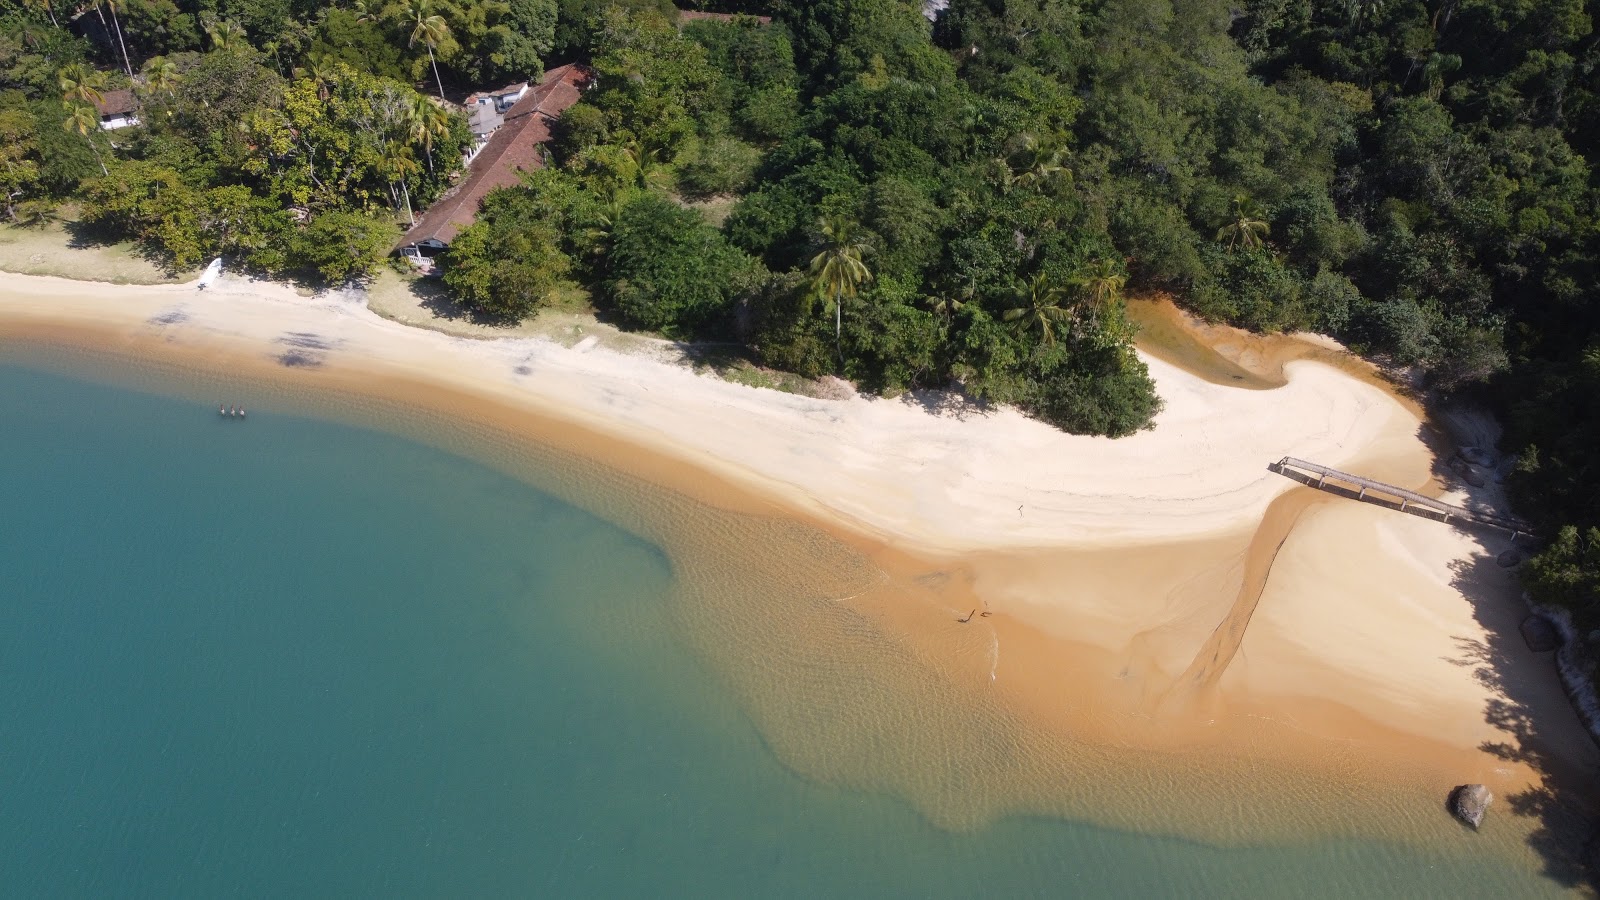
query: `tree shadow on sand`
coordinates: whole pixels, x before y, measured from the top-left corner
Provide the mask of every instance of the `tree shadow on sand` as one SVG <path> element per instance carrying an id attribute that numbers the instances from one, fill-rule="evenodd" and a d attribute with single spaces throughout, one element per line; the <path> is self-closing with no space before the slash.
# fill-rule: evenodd
<path id="1" fill-rule="evenodd" d="M 1596 811 L 1593 799 L 1597 778 L 1595 747 L 1560 687 L 1553 653 L 1532 651 L 1518 628 L 1529 612 L 1520 602 L 1507 602 L 1504 584 L 1509 575 L 1492 554 L 1453 563 L 1452 585 L 1473 604 L 1475 618 L 1485 628 L 1485 639 L 1455 638 L 1460 654 L 1451 663 L 1471 670 L 1474 678 L 1494 694 L 1484 710 L 1486 721 L 1504 737 L 1480 744 L 1480 749 L 1498 759 L 1528 767 L 1541 779 L 1537 785 L 1503 798 L 1505 811 L 1533 826 L 1527 843 L 1541 858 L 1543 875 L 1565 886 L 1600 885 L 1593 867 Z M 1506 535 L 1484 540 L 1492 552 L 1511 545 Z"/>

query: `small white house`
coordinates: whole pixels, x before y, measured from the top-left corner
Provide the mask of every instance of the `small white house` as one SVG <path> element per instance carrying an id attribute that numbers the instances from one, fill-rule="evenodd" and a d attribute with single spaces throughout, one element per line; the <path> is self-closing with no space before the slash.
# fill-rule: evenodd
<path id="1" fill-rule="evenodd" d="M 530 86 L 526 81 L 497 89 L 475 93 L 468 96 L 465 105 L 469 113 L 478 108 L 489 108 L 498 113 L 504 113 L 528 92 Z"/>
<path id="2" fill-rule="evenodd" d="M 132 90 L 122 89 L 107 92 L 95 104 L 99 115 L 100 127 L 104 130 L 114 130 L 139 124 L 137 115 L 138 105 Z"/>

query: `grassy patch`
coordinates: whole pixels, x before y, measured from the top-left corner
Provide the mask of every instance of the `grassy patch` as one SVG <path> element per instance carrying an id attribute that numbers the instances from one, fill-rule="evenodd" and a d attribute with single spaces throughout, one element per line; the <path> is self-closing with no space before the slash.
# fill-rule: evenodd
<path id="1" fill-rule="evenodd" d="M 141 256 L 136 246 L 130 242 L 96 243 L 74 235 L 67 224 L 56 222 L 35 229 L 0 224 L 0 270 L 22 274 L 52 276 L 83 281 L 96 281 L 120 284 L 156 284 L 185 282 L 197 277 L 197 272 L 169 273 L 161 266 Z"/>
<path id="2" fill-rule="evenodd" d="M 731 195 L 720 195 L 698 200 L 690 200 L 674 194 L 673 199 L 680 205 L 686 208 L 697 210 L 712 227 L 720 228 L 738 203 L 739 197 Z"/>
<path id="3" fill-rule="evenodd" d="M 760 367 L 731 349 L 725 352 L 718 348 L 695 347 L 691 350 L 694 369 L 698 372 L 709 372 L 726 381 L 751 387 L 771 390 L 811 397 L 819 396 L 816 383 L 797 374 Z"/>

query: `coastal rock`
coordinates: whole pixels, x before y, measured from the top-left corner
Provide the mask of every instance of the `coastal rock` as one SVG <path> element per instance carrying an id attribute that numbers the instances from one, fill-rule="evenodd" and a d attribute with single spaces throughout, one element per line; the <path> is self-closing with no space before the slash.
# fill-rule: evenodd
<path id="1" fill-rule="evenodd" d="M 1521 553 L 1514 549 L 1508 549 L 1497 555 L 1497 562 L 1500 567 L 1505 568 L 1510 568 L 1519 564 L 1523 561 L 1523 557 Z"/>
<path id="2" fill-rule="evenodd" d="M 1482 487 L 1486 484 L 1486 480 L 1480 473 L 1475 470 L 1469 470 L 1465 473 L 1464 478 L 1468 484 L 1474 487 Z"/>
<path id="3" fill-rule="evenodd" d="M 1459 785 L 1451 792 L 1448 803 L 1449 811 L 1462 822 L 1477 831 L 1494 797 L 1487 787 L 1481 784 Z"/>
<path id="4" fill-rule="evenodd" d="M 1559 635 L 1552 623 L 1543 616 L 1535 614 L 1528 617 L 1521 623 L 1520 630 L 1529 649 L 1535 652 L 1545 652 L 1557 649 L 1560 643 Z"/>
<path id="5" fill-rule="evenodd" d="M 1474 465 L 1486 467 L 1493 467 L 1496 461 L 1492 453 L 1481 448 L 1475 447 L 1462 447 L 1459 452 L 1461 457 Z"/>

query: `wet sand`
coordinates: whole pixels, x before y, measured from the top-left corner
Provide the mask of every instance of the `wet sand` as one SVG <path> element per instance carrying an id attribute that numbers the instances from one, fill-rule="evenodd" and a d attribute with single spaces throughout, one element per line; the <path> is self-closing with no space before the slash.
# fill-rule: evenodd
<path id="1" fill-rule="evenodd" d="M 683 634 L 737 692 L 779 758 L 814 779 L 899 794 L 940 824 L 969 828 L 1009 813 L 1057 814 L 1229 843 L 1361 834 L 1451 846 L 1463 835 L 1438 806 L 1450 785 L 1483 780 L 1502 798 L 1562 777 L 1584 778 L 1596 758 L 1548 664 L 1511 641 L 1519 614 L 1513 578 L 1489 562 L 1503 537 L 1465 532 L 1311 491 L 1264 470 L 1267 463 L 1289 453 L 1409 486 L 1429 486 L 1436 462 L 1415 409 L 1347 370 L 1279 346 L 1207 360 L 1200 337 L 1184 353 L 1202 362 L 1179 368 L 1142 347 L 1168 405 L 1153 431 L 1121 442 L 1065 436 L 1011 413 L 958 409 L 937 416 L 905 400 L 821 401 L 728 385 L 652 361 L 531 341 L 470 341 L 404 329 L 343 298 L 306 299 L 238 281 L 200 295 L 187 288 L 108 288 L 0 275 L 0 344 L 38 363 L 145 376 L 212 406 L 227 389 L 258 404 L 337 416 L 399 431 L 500 466 L 619 521 L 665 547 L 681 579 Z M 1544 822 L 1515 820 L 1501 805 L 1494 847 L 1537 866 L 1525 839 Z M 1241 371 L 1264 381 L 1245 391 L 1189 369 L 1232 380 Z M 1507 706 L 1537 729 L 1508 727 Z"/>

